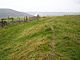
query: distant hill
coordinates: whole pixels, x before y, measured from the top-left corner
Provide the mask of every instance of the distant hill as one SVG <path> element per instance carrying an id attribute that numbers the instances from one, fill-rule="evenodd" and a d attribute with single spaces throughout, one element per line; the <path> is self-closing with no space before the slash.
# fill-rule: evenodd
<path id="1" fill-rule="evenodd" d="M 0 18 L 5 18 L 9 16 L 12 17 L 21 17 L 25 16 L 32 17 L 32 15 L 22 12 L 16 11 L 17 10 L 7 9 L 0 9 Z"/>
<path id="2" fill-rule="evenodd" d="M 80 12 L 26 12 L 33 15 L 38 14 L 41 16 L 58 16 L 71 15 L 80 15 Z"/>

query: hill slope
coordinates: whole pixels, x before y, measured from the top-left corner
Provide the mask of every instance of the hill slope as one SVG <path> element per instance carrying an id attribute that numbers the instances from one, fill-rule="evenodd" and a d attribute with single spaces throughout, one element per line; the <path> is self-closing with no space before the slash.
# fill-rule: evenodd
<path id="1" fill-rule="evenodd" d="M 80 16 L 65 16 L 61 17 L 51 17 L 41 18 L 38 20 L 36 20 L 32 22 L 28 23 L 24 23 L 6 27 L 2 29 L 0 29 L 0 60 L 80 60 Z"/>
<path id="2" fill-rule="evenodd" d="M 22 12 L 20 12 L 10 9 L 0 9 L 0 18 L 5 18 L 9 16 L 12 17 L 20 17 L 25 16 L 32 17 L 32 15 Z"/>

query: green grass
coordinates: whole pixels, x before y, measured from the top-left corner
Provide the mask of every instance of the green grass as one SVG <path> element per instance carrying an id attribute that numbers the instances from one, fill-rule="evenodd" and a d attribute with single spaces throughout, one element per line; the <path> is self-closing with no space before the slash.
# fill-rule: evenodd
<path id="1" fill-rule="evenodd" d="M 4 28 L 0 29 L 0 60 L 80 60 L 80 16 L 61 16 L 59 17 L 50 17 L 40 18 L 39 20 L 35 20 L 31 22 L 27 23 L 16 24 L 14 25 L 7 26 Z"/>

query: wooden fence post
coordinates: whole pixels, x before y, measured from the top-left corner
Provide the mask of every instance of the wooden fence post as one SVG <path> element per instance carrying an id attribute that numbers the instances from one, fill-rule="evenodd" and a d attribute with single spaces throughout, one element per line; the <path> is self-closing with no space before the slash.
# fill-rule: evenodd
<path id="1" fill-rule="evenodd" d="M 28 19 L 26 15 L 26 23 Z"/>
<path id="2" fill-rule="evenodd" d="M 4 21 L 3 20 L 5 19 L 1 19 L 1 21 L 2 25 L 1 23 L 2 29 L 4 26 Z"/>

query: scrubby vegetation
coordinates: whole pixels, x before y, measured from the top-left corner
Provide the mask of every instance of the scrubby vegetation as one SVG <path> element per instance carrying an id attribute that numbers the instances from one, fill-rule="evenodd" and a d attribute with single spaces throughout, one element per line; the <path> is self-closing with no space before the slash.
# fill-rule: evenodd
<path id="1" fill-rule="evenodd" d="M 4 28 L 0 29 L 0 60 L 80 60 L 80 16 L 61 16 L 57 17 L 51 17 L 39 18 L 38 20 L 34 20 L 34 21 L 28 23 L 24 23 L 8 26 Z"/>

